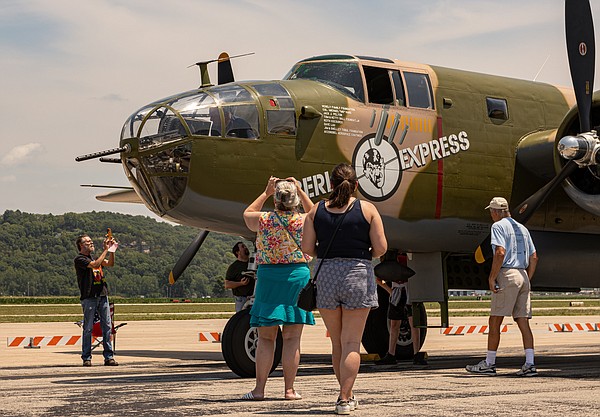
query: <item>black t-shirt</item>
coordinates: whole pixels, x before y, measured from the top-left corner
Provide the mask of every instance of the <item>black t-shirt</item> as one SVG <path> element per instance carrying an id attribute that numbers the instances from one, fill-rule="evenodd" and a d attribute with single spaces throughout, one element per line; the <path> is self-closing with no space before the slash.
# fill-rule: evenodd
<path id="1" fill-rule="evenodd" d="M 74 261 L 77 277 L 78 286 L 81 294 L 80 299 L 82 300 L 108 294 L 106 282 L 103 273 L 102 267 L 94 268 L 89 268 L 88 266 L 94 259 L 89 255 L 85 255 L 80 253 L 75 257 Z"/>
<path id="2" fill-rule="evenodd" d="M 236 260 L 229 266 L 227 270 L 225 279 L 229 281 L 239 282 L 243 279 L 242 273 L 248 270 L 248 262 Z M 232 289 L 233 295 L 238 296 L 250 296 L 253 294 L 255 281 L 251 278 L 250 281 L 247 285 L 238 287 Z"/>

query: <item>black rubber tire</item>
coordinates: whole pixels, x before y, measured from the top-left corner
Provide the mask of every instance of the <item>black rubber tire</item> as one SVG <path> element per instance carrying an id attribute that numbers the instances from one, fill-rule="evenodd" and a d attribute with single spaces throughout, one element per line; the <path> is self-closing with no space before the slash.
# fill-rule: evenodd
<path id="1" fill-rule="evenodd" d="M 402 323 L 398 340 L 396 346 L 396 350 L 395 355 L 397 359 L 413 359 L 413 351 L 411 329 L 408 322 Z M 420 307 L 421 321 L 422 321 L 421 325 L 427 326 L 427 318 L 424 304 L 421 303 L 417 305 Z M 423 346 L 427 332 L 427 328 L 420 328 L 420 346 Z M 415 307 L 413 304 L 413 310 Z M 386 325 L 390 325 L 387 322 Z"/>
<path id="2" fill-rule="evenodd" d="M 222 346 L 222 352 L 224 359 L 231 371 L 243 378 L 253 378 L 256 376 L 255 363 L 255 352 L 258 339 L 258 333 L 256 327 L 250 327 L 250 318 L 249 309 L 244 309 L 232 316 L 227 323 L 223 331 L 221 340 Z M 283 341 L 281 330 L 279 328 L 276 344 L 273 364 L 270 371 L 271 373 L 277 367 L 281 360 Z"/>
<path id="3" fill-rule="evenodd" d="M 389 338 L 389 323 L 387 317 L 387 311 L 389 303 L 389 293 L 382 288 L 378 286 L 379 307 L 369 313 L 364 331 L 362 337 L 362 344 L 364 348 L 368 353 L 373 354 L 377 353 L 381 358 L 388 352 Z M 401 331 L 396 348 L 396 359 L 411 359 L 413 356 L 412 340 L 410 328 L 407 322 L 406 326 L 401 325 Z M 423 325 L 427 325 L 427 320 L 426 311 L 424 305 L 420 303 L 420 309 Z M 422 347 L 425 340 L 427 332 L 427 328 L 421 328 L 420 337 Z"/>

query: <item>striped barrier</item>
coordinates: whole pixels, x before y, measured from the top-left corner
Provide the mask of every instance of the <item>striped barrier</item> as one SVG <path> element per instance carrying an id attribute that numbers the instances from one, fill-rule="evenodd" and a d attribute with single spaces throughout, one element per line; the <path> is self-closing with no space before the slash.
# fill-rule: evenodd
<path id="1" fill-rule="evenodd" d="M 575 332 L 600 331 L 600 323 L 553 323 L 548 325 L 548 330 L 554 332 Z"/>
<path id="2" fill-rule="evenodd" d="M 460 325 L 458 326 L 451 326 L 444 328 L 440 330 L 441 334 L 446 335 L 455 335 L 478 334 L 489 334 L 489 325 Z M 503 325 L 501 328 L 501 333 L 504 333 L 508 332 L 508 325 Z"/>
<path id="3" fill-rule="evenodd" d="M 200 332 L 199 335 L 199 341 L 202 342 L 210 342 L 217 343 L 221 342 L 221 333 L 217 332 Z"/>
<path id="4" fill-rule="evenodd" d="M 31 348 L 43 346 L 73 346 L 79 344 L 81 339 L 81 335 L 76 336 L 47 336 L 25 337 L 17 337 L 7 338 L 7 347 L 29 347 Z"/>

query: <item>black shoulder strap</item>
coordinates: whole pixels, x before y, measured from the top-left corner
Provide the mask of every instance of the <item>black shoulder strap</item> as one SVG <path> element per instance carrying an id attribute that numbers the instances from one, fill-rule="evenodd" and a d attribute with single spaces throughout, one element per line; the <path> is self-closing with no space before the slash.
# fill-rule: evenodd
<path id="1" fill-rule="evenodd" d="M 315 281 L 323 263 L 328 253 L 336 234 L 340 227 L 347 213 L 353 208 L 355 203 L 357 200 L 356 198 L 350 206 L 346 209 L 341 217 L 338 221 L 336 225 L 336 227 L 334 231 L 326 249 L 320 262 L 316 272 L 312 279 L 314 281 Z"/>

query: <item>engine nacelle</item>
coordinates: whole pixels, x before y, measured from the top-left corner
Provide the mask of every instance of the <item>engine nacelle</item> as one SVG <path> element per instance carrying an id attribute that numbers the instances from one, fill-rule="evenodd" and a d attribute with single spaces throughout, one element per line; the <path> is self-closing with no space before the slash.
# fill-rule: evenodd
<path id="1" fill-rule="evenodd" d="M 557 174 L 569 160 L 574 160 L 580 167 L 563 182 L 563 188 L 572 200 L 581 208 L 595 215 L 600 216 L 600 164 L 600 141 L 595 131 L 580 133 L 578 109 L 575 105 L 567 114 L 556 133 L 554 159 Z M 600 125 L 600 92 L 595 92 L 593 98 L 591 112 L 591 128 L 597 130 Z"/>

